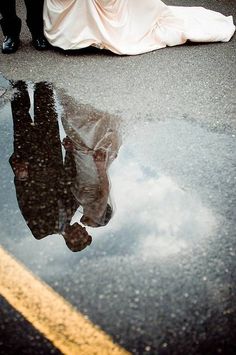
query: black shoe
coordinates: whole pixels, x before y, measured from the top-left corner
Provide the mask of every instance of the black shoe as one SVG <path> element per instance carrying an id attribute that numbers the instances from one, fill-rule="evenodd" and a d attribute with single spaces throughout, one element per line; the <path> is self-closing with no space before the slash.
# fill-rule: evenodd
<path id="1" fill-rule="evenodd" d="M 6 36 L 3 42 L 2 47 L 2 53 L 6 54 L 10 54 L 16 52 L 19 47 L 20 42 L 19 37 L 7 36 Z"/>
<path id="2" fill-rule="evenodd" d="M 42 36 L 34 37 L 33 36 L 32 43 L 35 49 L 40 50 L 45 50 L 49 48 L 49 44 L 45 37 L 41 35 Z"/>

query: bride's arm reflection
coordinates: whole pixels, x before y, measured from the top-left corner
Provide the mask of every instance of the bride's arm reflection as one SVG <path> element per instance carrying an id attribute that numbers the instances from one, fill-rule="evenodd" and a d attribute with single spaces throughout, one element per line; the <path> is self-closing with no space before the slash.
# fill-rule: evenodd
<path id="1" fill-rule="evenodd" d="M 86 148 L 87 152 L 82 151 L 75 145 L 71 139 L 67 136 L 63 141 L 65 149 L 72 151 L 78 164 L 77 169 L 77 174 L 73 184 L 72 185 L 72 191 L 83 208 L 83 215 L 80 220 L 80 222 L 87 226 L 94 227 L 104 226 L 108 223 L 112 216 L 113 211 L 111 206 L 108 202 L 109 198 L 110 185 L 107 173 L 107 165 L 106 163 L 107 155 L 106 151 L 101 149 L 93 151 L 93 150 Z M 90 164 L 91 172 L 90 178 L 86 174 L 86 170 L 89 166 Z M 83 179 L 86 175 L 87 179 Z"/>
<path id="2" fill-rule="evenodd" d="M 80 222 L 86 226 L 95 227 L 105 226 L 110 220 L 113 214 L 113 208 L 110 196 L 110 184 L 108 174 L 108 168 L 117 155 L 120 146 L 120 142 L 114 118 L 107 114 L 96 110 L 88 106 L 78 105 L 77 110 L 73 109 L 73 115 L 68 109 L 63 118 L 63 124 L 67 137 L 63 140 L 63 144 L 66 150 L 73 153 L 76 167 L 76 176 L 72 185 L 72 191 L 77 200 L 82 207 L 83 213 Z"/>

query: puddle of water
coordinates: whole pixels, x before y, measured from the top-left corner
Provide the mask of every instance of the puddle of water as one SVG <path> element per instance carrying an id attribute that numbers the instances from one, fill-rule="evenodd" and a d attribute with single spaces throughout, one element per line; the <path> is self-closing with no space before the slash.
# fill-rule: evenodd
<path id="1" fill-rule="evenodd" d="M 12 94 L 11 91 L 11 87 L 10 82 L 1 75 L 1 72 L 0 74 L 0 108 L 8 101 L 10 100 Z"/>
<path id="2" fill-rule="evenodd" d="M 8 159 L 14 175 L 14 182 L 17 202 L 25 221 L 33 235 L 37 239 L 42 239 L 53 234 L 61 234 L 70 250 L 79 251 L 91 244 L 91 237 L 86 231 L 84 226 L 98 227 L 106 225 L 113 215 L 112 203 L 109 197 L 109 179 L 107 173 L 108 168 L 117 155 L 120 144 L 117 132 L 110 116 L 85 106 L 71 107 L 67 112 L 62 106 L 52 85 L 46 82 L 34 83 L 30 82 L 18 81 L 12 84 L 13 95 L 11 101 L 2 108 L 1 113 L 3 117 L 11 110 L 13 130 L 13 151 Z M 71 220 L 77 208 L 82 213 L 79 220 L 71 224 Z M 69 97 L 65 98 L 68 107 Z"/>
<path id="3" fill-rule="evenodd" d="M 13 141 L 13 145 L 3 141 L 5 154 L 2 159 L 4 176 L 3 207 L 4 225 L 2 229 L 7 234 L 14 234 L 19 224 L 23 238 L 29 233 L 28 226 L 36 240 L 57 234 L 63 235 L 70 250 L 80 250 L 91 243 L 90 235 L 96 242 L 95 247 L 99 250 L 106 249 L 108 254 L 121 254 L 125 252 L 129 254 L 141 255 L 148 259 L 173 255 L 194 246 L 214 234 L 219 223 L 219 215 L 211 207 L 208 199 L 203 199 L 205 185 L 211 197 L 211 189 L 209 181 L 215 175 L 215 166 L 210 167 L 207 155 L 217 154 L 216 148 L 219 143 L 219 138 L 185 122 L 176 121 L 142 124 L 137 125 L 131 134 L 126 134 L 121 144 L 121 122 L 118 118 L 85 105 L 79 105 L 64 93 L 56 90 L 51 83 L 43 82 L 36 83 L 19 81 L 12 84 L 16 92 L 11 102 L 4 105 L 1 109 L 1 125 Z M 6 223 L 9 210 L 14 221 L 15 230 Z M 72 244 L 65 237 L 65 229 L 70 229 Z M 202 195 L 194 189 L 202 183 Z M 53 238 L 51 242 L 55 245 L 60 238 Z M 220 166 L 223 160 L 218 159 L 216 163 Z M 99 153 L 94 160 L 94 150 Z M 206 175 L 203 169 L 208 164 Z M 6 202 L 11 195 L 11 202 Z M 12 198 L 15 190 L 16 198 Z"/>

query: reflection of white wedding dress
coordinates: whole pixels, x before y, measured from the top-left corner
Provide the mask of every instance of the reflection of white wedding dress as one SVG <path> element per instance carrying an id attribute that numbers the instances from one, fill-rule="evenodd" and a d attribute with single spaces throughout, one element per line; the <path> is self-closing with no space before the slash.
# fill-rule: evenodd
<path id="1" fill-rule="evenodd" d="M 50 43 L 54 46 L 66 49 L 78 49 L 90 46 L 90 45 L 110 50 L 115 53 L 120 54 L 138 54 L 169 46 L 179 45 L 184 43 L 188 40 L 195 42 L 228 42 L 235 32 L 232 16 L 227 17 L 219 13 L 200 7 L 167 6 L 161 0 L 44 0 L 44 17 L 45 35 Z"/>
<path id="2" fill-rule="evenodd" d="M 83 209 L 83 216 L 88 217 L 90 221 L 88 225 L 95 227 L 105 225 L 109 214 L 109 219 L 112 214 L 112 203 L 110 197 L 110 185 L 108 179 L 107 171 L 110 165 L 117 155 L 120 145 L 120 141 L 118 136 L 116 124 L 108 114 L 93 110 L 89 106 L 83 105 L 79 105 L 74 109 L 68 111 L 62 120 L 63 126 L 66 134 L 74 144 L 75 150 L 73 151 L 76 167 L 76 177 L 71 190 Z M 94 153 L 99 150 L 105 152 L 106 159 L 102 171 L 99 171 L 93 157 Z"/>

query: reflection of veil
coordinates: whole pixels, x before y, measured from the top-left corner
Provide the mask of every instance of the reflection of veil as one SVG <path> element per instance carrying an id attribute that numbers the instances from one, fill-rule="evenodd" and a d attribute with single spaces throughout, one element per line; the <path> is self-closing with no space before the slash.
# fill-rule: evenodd
<path id="1" fill-rule="evenodd" d="M 117 132 L 117 119 L 103 112 L 97 111 L 86 105 L 76 105 L 68 101 L 64 107 L 64 114 L 62 120 L 63 126 L 66 133 L 69 138 L 73 143 L 74 148 L 73 153 L 76 165 L 76 179 L 71 190 L 83 209 L 83 217 L 89 218 L 82 223 L 95 227 L 107 224 L 111 217 L 113 212 L 113 208 L 110 193 L 110 185 L 107 171 L 110 165 L 117 155 L 120 145 L 120 141 Z M 94 158 L 95 152 L 101 152 L 104 158 L 101 167 L 96 162 Z"/>

